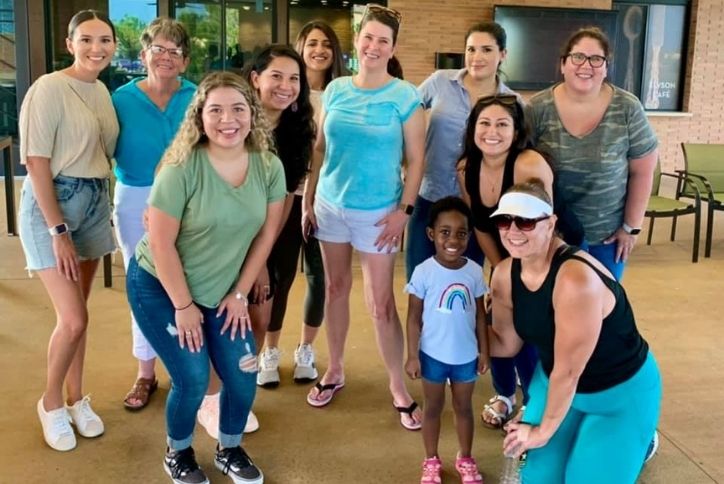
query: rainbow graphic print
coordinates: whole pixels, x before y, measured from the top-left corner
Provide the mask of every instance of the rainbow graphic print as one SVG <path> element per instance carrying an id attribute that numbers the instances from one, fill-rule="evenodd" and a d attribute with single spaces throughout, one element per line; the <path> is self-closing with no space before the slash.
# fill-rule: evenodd
<path id="1" fill-rule="evenodd" d="M 472 302 L 470 291 L 467 286 L 461 283 L 452 283 L 443 291 L 440 297 L 437 309 L 439 312 L 448 313 L 452 313 L 457 301 L 457 305 L 461 307 L 462 312 L 467 312 L 471 306 Z"/>

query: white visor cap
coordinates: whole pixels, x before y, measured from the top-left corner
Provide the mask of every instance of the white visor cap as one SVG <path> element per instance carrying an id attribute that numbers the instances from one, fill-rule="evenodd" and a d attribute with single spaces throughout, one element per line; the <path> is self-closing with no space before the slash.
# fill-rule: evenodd
<path id="1" fill-rule="evenodd" d="M 508 192 L 502 196 L 498 204 L 498 208 L 490 217 L 495 217 L 501 215 L 505 215 L 516 216 L 529 219 L 533 219 L 553 215 L 553 208 L 546 202 L 530 194 L 519 192 Z"/>

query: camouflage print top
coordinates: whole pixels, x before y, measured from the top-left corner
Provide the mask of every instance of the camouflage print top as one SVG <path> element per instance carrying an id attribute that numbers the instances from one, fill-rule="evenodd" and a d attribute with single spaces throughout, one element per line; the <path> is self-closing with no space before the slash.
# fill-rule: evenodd
<path id="1" fill-rule="evenodd" d="M 598 244 L 611 235 L 622 225 L 627 192 L 629 163 L 648 154 L 657 147 L 657 139 L 647 119 L 641 104 L 634 95 L 615 86 L 612 100 L 600 123 L 591 133 L 579 138 L 568 133 L 561 122 L 554 101 L 553 86 L 533 96 L 527 106 L 527 118 L 531 124 L 534 141 L 538 147 L 551 153 L 560 195 L 582 223 L 587 241 L 592 244 Z"/>

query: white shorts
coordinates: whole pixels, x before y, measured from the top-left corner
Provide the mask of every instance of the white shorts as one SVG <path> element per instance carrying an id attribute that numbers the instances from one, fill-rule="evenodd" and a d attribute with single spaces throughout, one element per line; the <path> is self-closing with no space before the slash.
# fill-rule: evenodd
<path id="1" fill-rule="evenodd" d="M 318 197 L 313 205 L 318 227 L 315 236 L 319 241 L 337 243 L 350 243 L 357 251 L 375 254 L 381 253 L 374 243 L 383 231 L 384 226 L 374 226 L 384 217 L 398 208 L 396 203 L 380 209 L 368 210 L 348 209 L 331 205 Z M 400 249 L 396 246 L 391 252 L 396 252 Z"/>

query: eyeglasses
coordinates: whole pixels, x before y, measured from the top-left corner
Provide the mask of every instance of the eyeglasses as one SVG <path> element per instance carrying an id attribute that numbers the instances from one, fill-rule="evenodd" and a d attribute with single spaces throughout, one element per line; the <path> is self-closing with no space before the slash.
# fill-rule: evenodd
<path id="1" fill-rule="evenodd" d="M 583 65 L 587 60 L 592 68 L 599 68 L 603 66 L 607 61 L 606 57 L 598 55 L 594 55 L 588 56 L 582 53 L 577 52 L 575 53 L 569 53 L 567 57 L 570 57 L 571 61 L 575 66 L 579 66 Z"/>
<path id="2" fill-rule="evenodd" d="M 168 52 L 170 57 L 176 59 L 180 59 L 184 57 L 184 52 L 183 48 L 167 48 L 160 45 L 155 45 L 155 44 L 148 47 L 148 49 L 153 55 L 157 55 L 159 56 L 164 54 Z"/>
<path id="3" fill-rule="evenodd" d="M 398 26 L 400 25 L 402 20 L 402 16 L 400 12 L 396 10 L 378 4 L 370 3 L 366 5 L 362 18 L 363 22 L 365 20 L 369 13 L 371 13 L 374 15 L 381 15 L 391 17 L 397 22 Z"/>
<path id="4" fill-rule="evenodd" d="M 505 215 L 499 215 L 494 218 L 493 222 L 499 230 L 509 230 L 512 224 L 515 223 L 516 227 L 521 231 L 528 232 L 534 230 L 539 222 L 547 219 L 551 216 L 545 216 L 533 219 L 515 216 Z"/>

